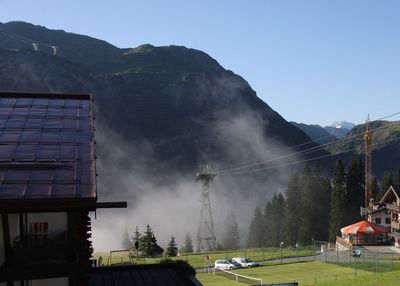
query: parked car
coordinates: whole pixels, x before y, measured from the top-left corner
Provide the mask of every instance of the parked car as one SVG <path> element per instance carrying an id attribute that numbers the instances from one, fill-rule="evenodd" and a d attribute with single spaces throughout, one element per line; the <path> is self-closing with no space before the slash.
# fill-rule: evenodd
<path id="1" fill-rule="evenodd" d="M 259 266 L 260 264 L 251 260 L 247 258 L 239 257 L 235 257 L 231 259 L 241 265 L 242 268 L 249 268 Z"/>
<path id="2" fill-rule="evenodd" d="M 232 264 L 236 266 L 236 268 L 241 268 L 241 265 L 232 259 L 228 259 L 228 261 Z"/>
<path id="3" fill-rule="evenodd" d="M 218 270 L 230 270 L 235 269 L 241 267 L 237 264 L 230 263 L 228 260 L 217 260 L 216 259 L 214 268 Z"/>
<path id="4" fill-rule="evenodd" d="M 351 253 L 353 257 L 361 257 L 362 252 L 362 248 L 360 247 L 359 247 L 356 246 L 352 248 Z"/>

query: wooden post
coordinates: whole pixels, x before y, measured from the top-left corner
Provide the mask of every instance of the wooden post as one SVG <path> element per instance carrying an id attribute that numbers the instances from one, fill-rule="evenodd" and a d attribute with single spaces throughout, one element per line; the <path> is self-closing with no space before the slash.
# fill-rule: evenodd
<path id="1" fill-rule="evenodd" d="M 4 247 L 5 251 L 5 264 L 10 264 L 11 260 L 11 245 L 10 232 L 8 214 L 6 213 L 2 213 L 1 215 L 2 219 L 3 231 Z"/>
<path id="2" fill-rule="evenodd" d="M 6 267 L 10 265 L 11 263 L 11 248 L 10 229 L 9 224 L 8 213 L 2 213 L 1 215 L 2 219 L 3 233 L 4 244 L 5 256 L 5 263 Z M 14 285 L 13 281 L 8 278 L 7 281 L 7 286 L 12 286 Z"/>

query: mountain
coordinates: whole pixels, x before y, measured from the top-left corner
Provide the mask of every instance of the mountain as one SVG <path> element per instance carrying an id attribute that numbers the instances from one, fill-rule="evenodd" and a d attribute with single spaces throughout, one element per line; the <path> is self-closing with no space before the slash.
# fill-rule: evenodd
<path id="1" fill-rule="evenodd" d="M 237 161 L 253 159 L 268 155 L 266 151 L 284 146 L 292 147 L 296 150 L 317 146 L 313 142 L 298 148 L 295 146 L 311 141 L 306 134 L 285 120 L 258 97 L 256 93 L 242 77 L 220 66 L 218 62 L 203 52 L 179 46 L 155 47 L 151 45 L 144 45 L 130 49 L 121 49 L 101 40 L 60 30 L 53 30 L 23 22 L 12 22 L 4 24 L 0 23 L 0 89 L 11 91 L 76 92 L 90 92 L 94 94 L 96 109 L 96 122 L 104 130 L 109 130 L 130 144 L 141 147 L 138 156 L 143 154 L 143 150 L 151 150 L 151 154 L 144 161 L 164 170 L 178 169 L 190 172 L 201 162 L 213 162 L 217 165 L 232 164 Z M 307 156 L 326 155 L 323 150 Z M 120 141 L 110 141 L 107 148 Z M 106 157 L 111 155 L 103 150 L 102 155 Z M 110 140 L 111 136 L 105 136 Z"/>
<path id="2" fill-rule="evenodd" d="M 350 130 L 355 126 L 355 124 L 350 122 L 344 121 L 336 121 L 331 124 L 331 127 L 338 128 L 344 128 Z"/>
<path id="3" fill-rule="evenodd" d="M 346 135 L 355 125 L 355 124 L 345 121 L 337 121 L 328 126 L 324 127 L 325 130 L 330 134 L 338 138 L 342 138 L 346 136 Z"/>
<path id="4" fill-rule="evenodd" d="M 293 125 L 300 129 L 304 132 L 315 142 L 321 145 L 322 145 L 333 142 L 333 141 L 337 140 L 337 137 L 331 134 L 319 125 L 308 125 L 303 123 L 289 122 Z"/>
<path id="5" fill-rule="evenodd" d="M 330 134 L 340 139 L 345 137 L 350 130 L 346 128 L 342 127 L 343 128 L 338 128 L 330 126 L 327 126 L 323 128 Z"/>
<path id="6" fill-rule="evenodd" d="M 380 177 L 383 175 L 384 169 L 393 172 L 400 167 L 400 121 L 371 121 L 373 153 L 372 154 L 372 161 L 374 173 L 375 176 Z M 365 153 L 364 151 L 365 145 L 363 137 L 365 130 L 365 124 L 356 125 L 343 139 L 344 140 L 337 141 L 327 147 L 327 151 L 331 153 L 340 153 L 349 150 L 353 150 L 349 153 L 355 153 L 362 157 L 363 157 Z M 348 155 L 344 153 L 343 159 L 348 161 Z"/>

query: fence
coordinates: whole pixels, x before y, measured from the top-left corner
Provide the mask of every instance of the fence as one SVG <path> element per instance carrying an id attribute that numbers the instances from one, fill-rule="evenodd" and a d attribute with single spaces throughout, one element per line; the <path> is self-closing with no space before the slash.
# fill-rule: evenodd
<path id="1" fill-rule="evenodd" d="M 377 248 L 365 247 L 361 248 L 361 255 L 357 258 L 352 251 L 348 250 L 342 251 L 336 247 L 336 245 L 321 241 L 314 241 L 312 245 L 304 247 L 300 247 L 250 248 L 245 248 L 238 250 L 228 250 L 198 253 L 182 253 L 177 257 L 169 257 L 149 258 L 137 257 L 135 251 L 128 254 L 113 253 L 111 258 L 108 252 L 102 254 L 103 258 L 107 258 L 107 265 L 126 263 L 142 264 L 153 263 L 159 263 L 167 259 L 174 260 L 182 260 L 187 261 L 190 265 L 199 270 L 213 268 L 213 261 L 220 259 L 229 259 L 233 257 L 246 257 L 265 265 L 271 265 L 300 262 L 317 261 L 336 264 L 348 267 L 352 267 L 356 276 L 358 270 L 364 270 L 377 273 L 400 269 L 400 255 L 380 250 L 383 248 L 375 247 Z M 101 254 L 98 254 L 93 256 L 98 259 Z M 204 258 L 209 256 L 209 261 Z"/>
<path id="2" fill-rule="evenodd" d="M 225 250 L 208 252 L 194 253 L 180 253 L 178 257 L 142 258 L 144 257 L 137 256 L 135 252 L 129 253 L 131 254 L 114 252 L 111 257 L 109 253 L 98 253 L 94 255 L 94 258 L 107 257 L 107 265 L 131 263 L 137 264 L 158 263 L 167 259 L 174 260 L 182 260 L 186 261 L 195 268 L 200 269 L 209 266 L 213 267 L 213 263 L 210 263 L 218 259 L 230 259 L 233 257 L 246 257 L 263 264 L 277 264 L 293 262 L 308 261 L 313 260 L 313 254 L 314 254 L 312 246 L 307 246 L 305 247 L 284 247 L 246 248 L 235 250 Z M 209 261 L 205 261 L 205 257 L 209 257 Z"/>
<path id="3" fill-rule="evenodd" d="M 354 268 L 354 275 L 357 276 L 357 270 L 363 270 L 371 272 L 378 273 L 397 270 L 400 269 L 400 256 L 390 251 L 388 247 L 364 246 L 357 246 L 356 250 L 341 250 L 337 245 L 315 240 L 313 245 L 314 251 L 314 260 L 329 263 L 333 263 L 344 266 Z"/>

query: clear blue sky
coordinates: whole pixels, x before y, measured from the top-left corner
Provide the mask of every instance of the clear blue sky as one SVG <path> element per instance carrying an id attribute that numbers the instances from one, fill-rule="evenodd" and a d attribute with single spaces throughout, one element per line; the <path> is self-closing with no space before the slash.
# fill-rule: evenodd
<path id="1" fill-rule="evenodd" d="M 102 1 L 84 0 L 80 1 L 10 0 L 1 0 L 0 22 L 21 20 L 48 27 L 88 35 L 105 40 L 119 47 L 133 47 L 145 43 L 156 45 L 181 45 L 205 51 L 225 67 L 244 77 L 263 100 L 288 120 L 326 125 L 336 120 L 346 120 L 361 124 L 369 113 L 373 120 L 400 110 L 400 1 L 369 0 L 310 0 L 306 1 L 266 0 L 167 0 L 125 0 Z M 399 116 L 390 119 L 400 120 Z"/>

